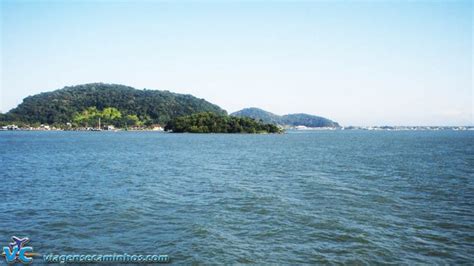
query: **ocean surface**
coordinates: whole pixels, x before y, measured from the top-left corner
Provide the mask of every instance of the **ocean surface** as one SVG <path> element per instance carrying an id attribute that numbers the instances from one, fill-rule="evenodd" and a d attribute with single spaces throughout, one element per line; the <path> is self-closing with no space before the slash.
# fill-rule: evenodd
<path id="1" fill-rule="evenodd" d="M 315 131 L 297 131 L 279 135 L 173 134 L 150 132 L 0 132 L 0 179 L 2 183 L 0 206 L 0 246 L 6 246 L 13 236 L 28 237 L 35 252 L 42 254 L 167 254 L 175 264 L 203 263 L 278 263 L 287 264 L 320 263 L 454 263 L 474 264 L 474 132 L 448 131 Z"/>

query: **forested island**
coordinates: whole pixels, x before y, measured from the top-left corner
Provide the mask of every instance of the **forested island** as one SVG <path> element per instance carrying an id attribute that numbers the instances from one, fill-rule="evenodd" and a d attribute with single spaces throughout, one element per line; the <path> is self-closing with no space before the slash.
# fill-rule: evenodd
<path id="1" fill-rule="evenodd" d="M 160 129 L 164 128 L 170 132 L 213 133 L 280 133 L 281 131 L 279 127 L 249 118 L 241 118 L 228 116 L 226 111 L 216 105 L 193 96 L 157 90 L 139 90 L 124 85 L 97 83 L 92 83 L 64 88 L 27 97 L 15 108 L 4 114 L 0 114 L 0 129 L 49 129 L 72 130 L 131 129 L 137 130 Z"/>
<path id="2" fill-rule="evenodd" d="M 129 119 L 129 122 L 149 126 L 155 124 L 163 125 L 174 118 L 201 112 L 211 112 L 219 114 L 227 114 L 227 112 L 216 105 L 202 99 L 189 95 L 173 93 L 168 91 L 152 90 L 145 89 L 141 90 L 127 86 L 115 84 L 92 83 L 88 84 L 67 87 L 57 90 L 26 97 L 21 104 L 7 113 L 0 116 L 0 120 L 6 122 L 14 122 L 33 125 L 38 124 L 46 124 L 51 126 L 62 127 L 67 123 L 79 126 L 83 123 L 87 123 L 91 126 L 92 121 L 103 114 L 105 118 L 114 118 L 114 123 L 122 124 L 126 121 L 117 121 L 118 110 L 122 119 Z M 96 120 L 93 125 L 97 124 Z"/>
<path id="3" fill-rule="evenodd" d="M 265 124 L 250 118 L 242 117 L 236 117 L 208 112 L 204 112 L 185 116 L 179 117 L 172 120 L 167 123 L 165 129 L 167 131 L 171 131 L 177 133 L 181 133 L 185 132 L 192 133 L 283 133 L 282 129 L 273 124 Z"/>

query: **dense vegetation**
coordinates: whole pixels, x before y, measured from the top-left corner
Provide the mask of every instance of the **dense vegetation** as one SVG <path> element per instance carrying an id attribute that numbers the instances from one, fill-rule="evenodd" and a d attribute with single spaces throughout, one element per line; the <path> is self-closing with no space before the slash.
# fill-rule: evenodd
<path id="1" fill-rule="evenodd" d="M 101 111 L 94 107 L 90 107 L 82 112 L 75 115 L 73 119 L 75 126 L 84 127 L 94 127 L 98 124 L 99 118 L 103 125 L 113 125 L 117 127 L 142 126 L 143 122 L 135 115 L 123 115 L 118 109 L 111 107 L 106 108 Z"/>
<path id="2" fill-rule="evenodd" d="M 176 118 L 168 122 L 165 128 L 166 131 L 171 131 L 177 133 L 189 132 L 190 133 L 281 133 L 281 129 L 275 125 L 271 124 L 265 124 L 254 120 L 254 119 L 242 117 L 243 118 L 225 115 L 221 115 L 209 112 L 204 112 Z"/>
<path id="3" fill-rule="evenodd" d="M 245 109 L 232 113 L 231 116 L 240 117 L 246 117 L 250 118 L 267 123 L 275 124 L 283 126 L 295 126 L 318 127 L 339 127 L 338 123 L 323 117 L 316 116 L 307 114 L 291 114 L 280 116 L 266 111 L 258 108 L 245 108 Z"/>
<path id="4" fill-rule="evenodd" d="M 90 112 L 108 112 L 106 108 L 114 108 L 120 112 L 120 117 L 124 119 L 129 118 L 133 120 L 138 119 L 137 123 L 142 123 L 146 125 L 155 124 L 163 124 L 177 117 L 200 112 L 210 112 L 218 114 L 227 114 L 223 109 L 202 99 L 189 95 L 178 94 L 167 91 L 149 90 L 138 90 L 128 86 L 111 84 L 94 83 L 70 87 L 26 97 L 21 104 L 7 113 L 0 116 L 1 121 L 14 121 L 32 124 L 36 123 L 47 124 L 64 124 L 70 122 L 84 122 L 89 124 L 96 114 L 91 114 L 89 118 L 77 120 L 80 115 L 86 115 Z M 119 123 L 116 117 L 114 123 Z"/>

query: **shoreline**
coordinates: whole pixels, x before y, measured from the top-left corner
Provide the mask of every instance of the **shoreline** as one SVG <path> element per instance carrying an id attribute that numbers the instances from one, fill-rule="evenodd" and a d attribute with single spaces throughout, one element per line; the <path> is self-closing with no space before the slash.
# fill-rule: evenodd
<path id="1" fill-rule="evenodd" d="M 410 126 L 404 127 L 352 127 L 330 128 L 301 128 L 295 127 L 285 128 L 285 131 L 297 131 L 301 132 L 310 131 L 474 131 L 474 126 L 445 126 L 441 127 L 417 126 Z M 170 131 L 166 131 L 162 129 L 152 129 L 148 128 L 138 129 L 113 129 L 109 130 L 105 129 L 98 130 L 93 128 L 71 129 L 49 128 L 28 128 L 12 127 L 8 128 L 2 127 L 4 128 L 0 128 L 0 132 L 5 131 L 5 132 L 12 131 L 64 131 L 87 132 L 146 132 L 169 133 L 174 133 Z M 183 133 L 189 133 L 196 134 L 191 132 L 176 132 L 176 134 Z M 221 133 L 224 134 L 239 134 L 237 133 Z M 204 134 L 212 134 L 213 132 L 203 133 Z M 251 132 L 246 134 L 252 134 Z M 272 134 L 270 133 L 264 133 L 267 134 Z"/>

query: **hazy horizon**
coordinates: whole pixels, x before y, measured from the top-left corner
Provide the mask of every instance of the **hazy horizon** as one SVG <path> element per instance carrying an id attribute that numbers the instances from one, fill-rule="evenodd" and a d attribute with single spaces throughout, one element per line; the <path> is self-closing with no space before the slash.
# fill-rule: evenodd
<path id="1" fill-rule="evenodd" d="M 244 108 L 255 107 L 280 115 L 292 113 L 306 113 L 326 117 L 343 125 L 437 125 L 441 126 L 474 125 L 474 96 L 472 90 L 472 5 L 471 1 L 429 2 L 361 2 L 355 1 L 286 3 L 282 2 L 134 2 L 64 2 L 53 1 L 31 2 L 1 1 L 1 67 L 0 112 L 6 112 L 20 103 L 26 96 L 74 85 L 97 82 L 121 84 L 141 89 L 157 89 L 193 95 L 218 105 L 230 113 Z"/>

